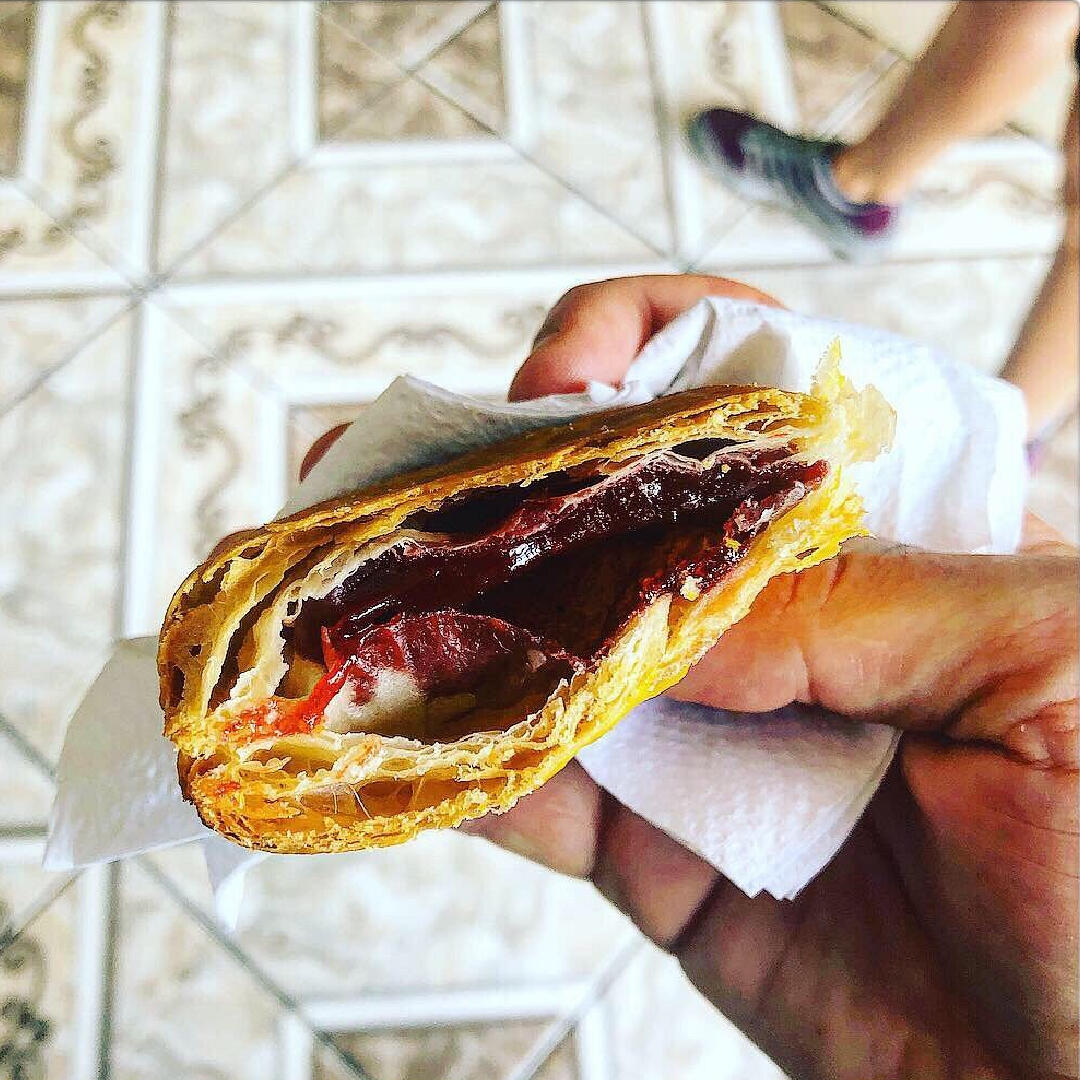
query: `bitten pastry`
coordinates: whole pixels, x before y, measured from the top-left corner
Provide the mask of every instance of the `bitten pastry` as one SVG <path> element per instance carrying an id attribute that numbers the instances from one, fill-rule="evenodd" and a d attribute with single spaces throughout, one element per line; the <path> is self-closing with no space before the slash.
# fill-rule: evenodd
<path id="1" fill-rule="evenodd" d="M 177 745 L 181 787 L 207 825 L 246 847 L 289 853 L 337 851 L 398 843 L 426 830 L 507 809 L 545 781 L 640 702 L 672 686 L 747 609 L 771 577 L 820 563 L 861 530 L 862 511 L 845 466 L 874 456 L 891 439 L 892 412 L 872 387 L 856 393 L 840 374 L 834 347 L 809 395 L 761 388 L 707 387 L 540 430 L 328 502 L 232 538 L 187 578 L 171 602 L 160 636 L 159 669 L 166 735 Z"/>

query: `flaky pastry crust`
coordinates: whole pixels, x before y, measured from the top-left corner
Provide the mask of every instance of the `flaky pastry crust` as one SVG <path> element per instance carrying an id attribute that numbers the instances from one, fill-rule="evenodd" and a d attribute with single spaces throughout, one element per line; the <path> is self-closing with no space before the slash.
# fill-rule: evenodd
<path id="1" fill-rule="evenodd" d="M 161 631 L 158 661 L 165 733 L 177 746 L 181 787 L 207 825 L 246 847 L 289 853 L 340 851 L 399 843 L 425 829 L 452 826 L 492 811 L 504 811 L 560 770 L 581 748 L 601 736 L 634 706 L 673 685 L 749 607 L 770 578 L 830 559 L 846 539 L 862 532 L 862 506 L 851 485 L 846 465 L 871 458 L 892 439 L 892 411 L 872 387 L 857 393 L 841 375 L 834 345 L 809 395 L 752 387 L 705 387 L 543 429 L 327 502 L 235 537 L 190 574 L 172 600 Z M 826 480 L 753 541 L 744 559 L 714 587 L 690 599 L 681 593 L 661 595 L 629 620 L 597 663 L 557 687 L 541 708 L 500 731 L 478 731 L 448 743 L 424 743 L 400 736 L 322 731 L 233 745 L 224 731 L 229 718 L 273 695 L 288 667 L 282 655 L 282 627 L 303 600 L 324 595 L 370 554 L 386 547 L 407 517 L 469 489 L 525 484 L 569 467 L 619 465 L 660 450 L 703 438 L 786 443 L 808 458 L 830 462 Z"/>

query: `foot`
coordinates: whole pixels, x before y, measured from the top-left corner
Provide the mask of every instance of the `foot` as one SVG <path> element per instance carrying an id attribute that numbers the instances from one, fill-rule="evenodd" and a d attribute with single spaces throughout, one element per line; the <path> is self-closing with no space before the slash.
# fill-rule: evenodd
<path id="1" fill-rule="evenodd" d="M 785 208 L 821 236 L 837 255 L 856 262 L 872 262 L 882 257 L 896 225 L 899 207 L 891 204 L 850 202 L 838 189 L 832 175 L 831 161 L 844 144 L 795 137 L 747 114 L 719 108 L 699 112 L 688 123 L 687 134 L 697 156 L 739 194 L 753 201 L 770 203 Z"/>

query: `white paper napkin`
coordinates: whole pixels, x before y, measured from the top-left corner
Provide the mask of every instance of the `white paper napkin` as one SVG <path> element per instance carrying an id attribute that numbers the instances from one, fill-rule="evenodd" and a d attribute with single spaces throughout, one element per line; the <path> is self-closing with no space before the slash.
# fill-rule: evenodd
<path id="1" fill-rule="evenodd" d="M 1001 552 L 1013 550 L 1019 539 L 1025 488 L 1023 405 L 1016 389 L 897 336 L 738 301 L 711 299 L 701 302 L 647 342 L 619 390 L 596 383 L 586 393 L 517 404 L 498 404 L 457 395 L 412 378 L 397 379 L 338 441 L 291 498 L 283 513 L 532 428 L 594 410 L 708 383 L 754 383 L 804 391 L 831 340 L 841 340 L 844 371 L 857 386 L 874 383 L 898 413 L 894 449 L 854 473 L 874 532 L 884 538 L 939 550 Z M 580 755 L 588 771 L 616 797 L 700 853 L 751 896 L 764 889 L 778 897 L 793 896 L 825 865 L 846 838 L 884 774 L 897 742 L 890 728 L 854 724 L 798 707 L 752 718 L 661 699 L 641 705 L 613 731 Z M 161 737 L 152 638 L 121 643 L 72 719 L 60 761 L 58 789 L 45 865 L 66 868 L 113 859 L 184 840 L 207 838 L 208 865 L 226 916 L 235 916 L 240 900 L 240 871 L 252 855 L 207 833 L 179 797 L 172 746 Z M 116 768 L 118 758 L 137 766 Z"/>

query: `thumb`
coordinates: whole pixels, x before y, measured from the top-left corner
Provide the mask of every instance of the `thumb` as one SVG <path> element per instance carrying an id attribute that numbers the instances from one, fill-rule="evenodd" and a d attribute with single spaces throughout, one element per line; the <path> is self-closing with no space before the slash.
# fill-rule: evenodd
<path id="1" fill-rule="evenodd" d="M 865 542 L 849 545 L 837 558 L 803 572 L 774 578 L 743 621 L 735 625 L 670 694 L 734 711 L 765 711 L 794 702 L 815 704 L 846 716 L 962 738 L 997 741 L 1033 760 L 1060 759 L 1060 750 L 1075 760 L 1078 560 L 1072 555 L 971 556 L 934 554 Z"/>

